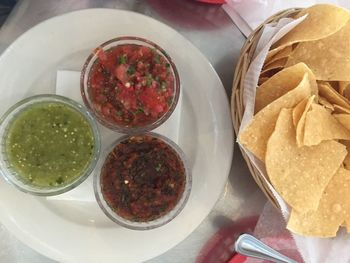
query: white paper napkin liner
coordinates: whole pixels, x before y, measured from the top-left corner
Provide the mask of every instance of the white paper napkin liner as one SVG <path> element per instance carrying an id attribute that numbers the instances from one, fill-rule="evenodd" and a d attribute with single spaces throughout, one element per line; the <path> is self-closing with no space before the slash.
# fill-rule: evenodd
<path id="1" fill-rule="evenodd" d="M 259 77 L 263 64 L 271 45 L 277 41 L 305 19 L 306 15 L 295 20 L 287 18 L 281 20 L 276 26 L 277 30 L 276 33 L 258 53 L 254 55 L 255 57 L 249 67 L 243 81 L 244 88 L 243 97 L 243 102 L 245 109 L 239 132 L 239 133 L 243 130 L 253 117 L 254 113 L 255 99 L 256 88 L 258 84 Z M 261 38 L 265 43 L 266 39 L 263 33 L 270 35 L 273 30 L 271 29 L 269 25 L 266 25 L 262 34 Z"/>
<path id="2" fill-rule="evenodd" d="M 246 37 L 250 34 L 246 32 L 247 28 L 254 30 L 269 17 L 283 10 L 290 8 L 294 8 L 298 7 L 303 8 L 311 6 L 317 4 L 325 3 L 332 4 L 349 9 L 350 9 L 350 0 L 295 0 L 291 1 L 281 0 L 227 0 L 223 7 L 223 8 L 241 31 Z"/>
<path id="3" fill-rule="evenodd" d="M 82 104 L 83 104 L 80 91 L 80 72 L 65 70 L 57 70 L 56 87 L 56 94 L 68 97 Z M 92 202 L 96 201 L 93 188 L 93 175 L 98 172 L 96 167 L 90 176 L 80 185 L 66 193 L 59 195 L 47 197 L 47 200 L 56 201 L 69 201 Z M 182 110 L 182 93 L 181 91 L 178 103 L 174 111 L 167 121 L 153 131 L 167 137 L 176 143 L 179 141 L 179 133 Z M 110 130 L 99 124 L 98 125 L 101 137 L 101 152 L 108 148 L 114 141 L 124 135 Z"/>

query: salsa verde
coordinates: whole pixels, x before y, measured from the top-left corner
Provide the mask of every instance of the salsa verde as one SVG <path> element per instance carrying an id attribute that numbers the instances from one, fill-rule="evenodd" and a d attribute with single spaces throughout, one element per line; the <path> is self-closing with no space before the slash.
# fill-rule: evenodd
<path id="1" fill-rule="evenodd" d="M 71 182 L 81 175 L 88 165 L 91 160 L 94 147 L 94 138 L 92 129 L 90 125 L 83 115 L 73 108 L 63 103 L 57 102 L 41 102 L 30 106 L 18 114 L 9 126 L 5 143 L 7 156 L 9 164 L 16 172 L 22 180 L 35 186 L 42 187 L 53 187 L 66 184 Z"/>

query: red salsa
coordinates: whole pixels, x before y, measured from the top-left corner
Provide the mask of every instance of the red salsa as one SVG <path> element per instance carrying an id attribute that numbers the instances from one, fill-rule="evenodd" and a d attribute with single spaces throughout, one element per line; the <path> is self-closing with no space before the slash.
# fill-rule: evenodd
<path id="1" fill-rule="evenodd" d="M 96 51 L 98 58 L 95 62 L 89 74 L 88 85 L 88 91 L 94 108 L 105 121 L 125 127 L 141 127 L 155 122 L 167 113 L 174 100 L 174 75 L 170 65 L 165 57 L 156 50 L 149 47 L 135 44 L 123 44 L 104 51 L 100 47 Z"/>
<path id="2" fill-rule="evenodd" d="M 184 164 L 176 152 L 167 144 L 161 140 L 152 136 L 146 135 L 130 137 L 118 144 L 108 156 L 101 171 L 101 188 L 103 196 L 109 207 L 113 210 L 120 216 L 131 221 L 144 222 L 153 220 L 164 215 L 173 209 L 181 198 L 185 187 L 186 181 Z"/>

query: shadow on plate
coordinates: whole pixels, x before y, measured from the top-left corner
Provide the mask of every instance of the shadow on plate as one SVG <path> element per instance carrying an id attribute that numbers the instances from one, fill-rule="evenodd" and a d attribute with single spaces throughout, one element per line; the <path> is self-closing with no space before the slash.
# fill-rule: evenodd
<path id="1" fill-rule="evenodd" d="M 256 191 L 258 187 L 257 186 L 254 180 L 251 175 L 249 170 L 243 158 L 238 144 L 235 141 L 235 147 L 234 145 L 235 150 L 234 152 L 230 175 L 229 178 L 229 182 L 233 189 L 233 190 L 237 195 L 242 196 L 246 196 Z"/>
<path id="2" fill-rule="evenodd" d="M 189 97 L 188 93 L 186 93 L 184 87 L 181 87 L 182 91 L 182 108 L 181 115 L 180 119 L 179 138 L 178 144 L 185 154 L 187 161 L 188 161 L 189 169 L 192 170 L 195 160 L 197 154 L 198 146 L 198 134 L 199 136 L 198 126 L 195 113 Z"/>
<path id="3" fill-rule="evenodd" d="M 54 201 L 52 200 L 48 201 L 44 199 L 39 201 L 50 211 L 55 214 L 59 217 L 72 222 L 76 224 L 90 227 L 103 228 L 111 228 L 122 227 L 115 223 L 110 220 L 107 216 L 105 216 L 98 206 L 97 202 L 89 202 L 69 201 L 71 202 L 63 201 Z"/>

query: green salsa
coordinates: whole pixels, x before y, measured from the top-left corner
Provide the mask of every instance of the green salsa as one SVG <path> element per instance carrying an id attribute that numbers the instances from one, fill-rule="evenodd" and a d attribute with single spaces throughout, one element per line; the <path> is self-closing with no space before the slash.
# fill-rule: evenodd
<path id="1" fill-rule="evenodd" d="M 34 186 L 43 187 L 55 187 L 67 184 L 79 177 L 89 164 L 92 158 L 95 143 L 92 129 L 86 118 L 79 112 L 75 109 L 63 103 L 57 102 L 41 102 L 30 106 L 18 114 L 9 126 L 6 136 L 6 153 L 10 167 L 19 175 L 19 179 Z"/>

